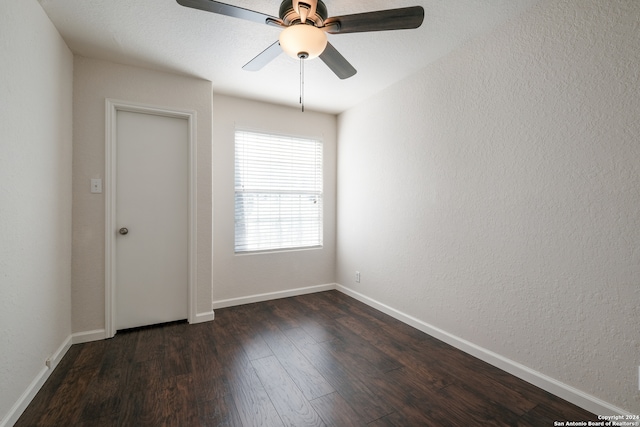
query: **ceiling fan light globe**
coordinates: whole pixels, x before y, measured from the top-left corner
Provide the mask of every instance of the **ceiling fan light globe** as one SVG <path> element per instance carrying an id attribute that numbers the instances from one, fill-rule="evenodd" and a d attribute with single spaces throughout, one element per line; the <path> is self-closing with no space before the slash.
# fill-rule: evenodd
<path id="1" fill-rule="evenodd" d="M 297 59 L 300 57 L 299 54 L 304 53 L 308 55 L 307 59 L 312 59 L 317 57 L 322 54 L 326 47 L 327 43 L 327 37 L 325 32 L 311 25 L 297 24 L 288 27 L 281 32 L 279 39 L 280 45 L 285 53 L 293 58 Z"/>

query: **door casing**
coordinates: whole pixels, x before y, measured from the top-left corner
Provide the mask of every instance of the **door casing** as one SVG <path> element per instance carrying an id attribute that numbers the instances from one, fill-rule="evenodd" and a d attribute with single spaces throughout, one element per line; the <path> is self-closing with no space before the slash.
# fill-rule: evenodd
<path id="1" fill-rule="evenodd" d="M 115 242 L 117 222 L 116 214 L 117 132 L 117 111 L 123 111 L 184 119 L 188 121 L 188 255 L 188 322 L 193 324 L 196 320 L 196 252 L 197 244 L 196 221 L 196 152 L 195 148 L 196 134 L 196 111 L 160 107 L 112 99 L 106 99 L 105 104 L 106 119 L 105 154 L 105 184 L 104 188 L 105 198 L 105 337 L 110 338 L 116 334 L 116 312 L 115 308 L 116 294 L 116 246 Z"/>

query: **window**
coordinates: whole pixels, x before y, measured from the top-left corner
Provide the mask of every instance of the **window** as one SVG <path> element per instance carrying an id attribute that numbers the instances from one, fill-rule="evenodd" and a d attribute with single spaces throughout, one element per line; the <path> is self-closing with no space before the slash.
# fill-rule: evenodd
<path id="1" fill-rule="evenodd" d="M 322 142 L 317 140 L 237 130 L 235 134 L 235 253 L 317 247 L 322 246 L 323 180 L 322 171 Z"/>

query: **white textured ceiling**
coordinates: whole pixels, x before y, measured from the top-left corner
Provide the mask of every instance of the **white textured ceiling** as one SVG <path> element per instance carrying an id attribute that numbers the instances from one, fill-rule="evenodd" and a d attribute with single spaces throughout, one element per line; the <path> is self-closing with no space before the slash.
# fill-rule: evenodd
<path id="1" fill-rule="evenodd" d="M 183 7 L 174 0 L 38 0 L 74 54 L 83 56 L 188 75 L 212 81 L 215 92 L 294 106 L 299 104 L 299 63 L 283 54 L 257 72 L 243 71 L 242 66 L 278 39 L 280 29 L 234 18 Z M 460 46 L 466 41 L 487 32 L 533 5 L 538 0 L 324 0 L 330 16 L 335 16 L 417 5 L 425 8 L 425 20 L 420 29 L 367 33 L 329 35 L 329 40 L 358 71 L 354 77 L 341 81 L 318 59 L 307 61 L 305 69 L 305 103 L 307 109 L 333 113 L 339 113 L 422 68 Z M 229 4 L 277 16 L 281 0 L 224 0 Z"/>

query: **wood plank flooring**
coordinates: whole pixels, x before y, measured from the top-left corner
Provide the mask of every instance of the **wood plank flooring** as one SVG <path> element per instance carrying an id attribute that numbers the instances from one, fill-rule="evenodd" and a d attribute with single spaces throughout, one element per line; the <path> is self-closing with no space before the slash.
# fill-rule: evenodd
<path id="1" fill-rule="evenodd" d="M 553 426 L 555 421 L 584 421 L 597 419 L 594 415 L 426 335 L 337 291 L 314 294 L 217 310 L 215 321 L 196 325 L 177 323 L 117 333 L 113 339 L 72 346 L 15 426 L 294 426 L 372 426 Z"/>

